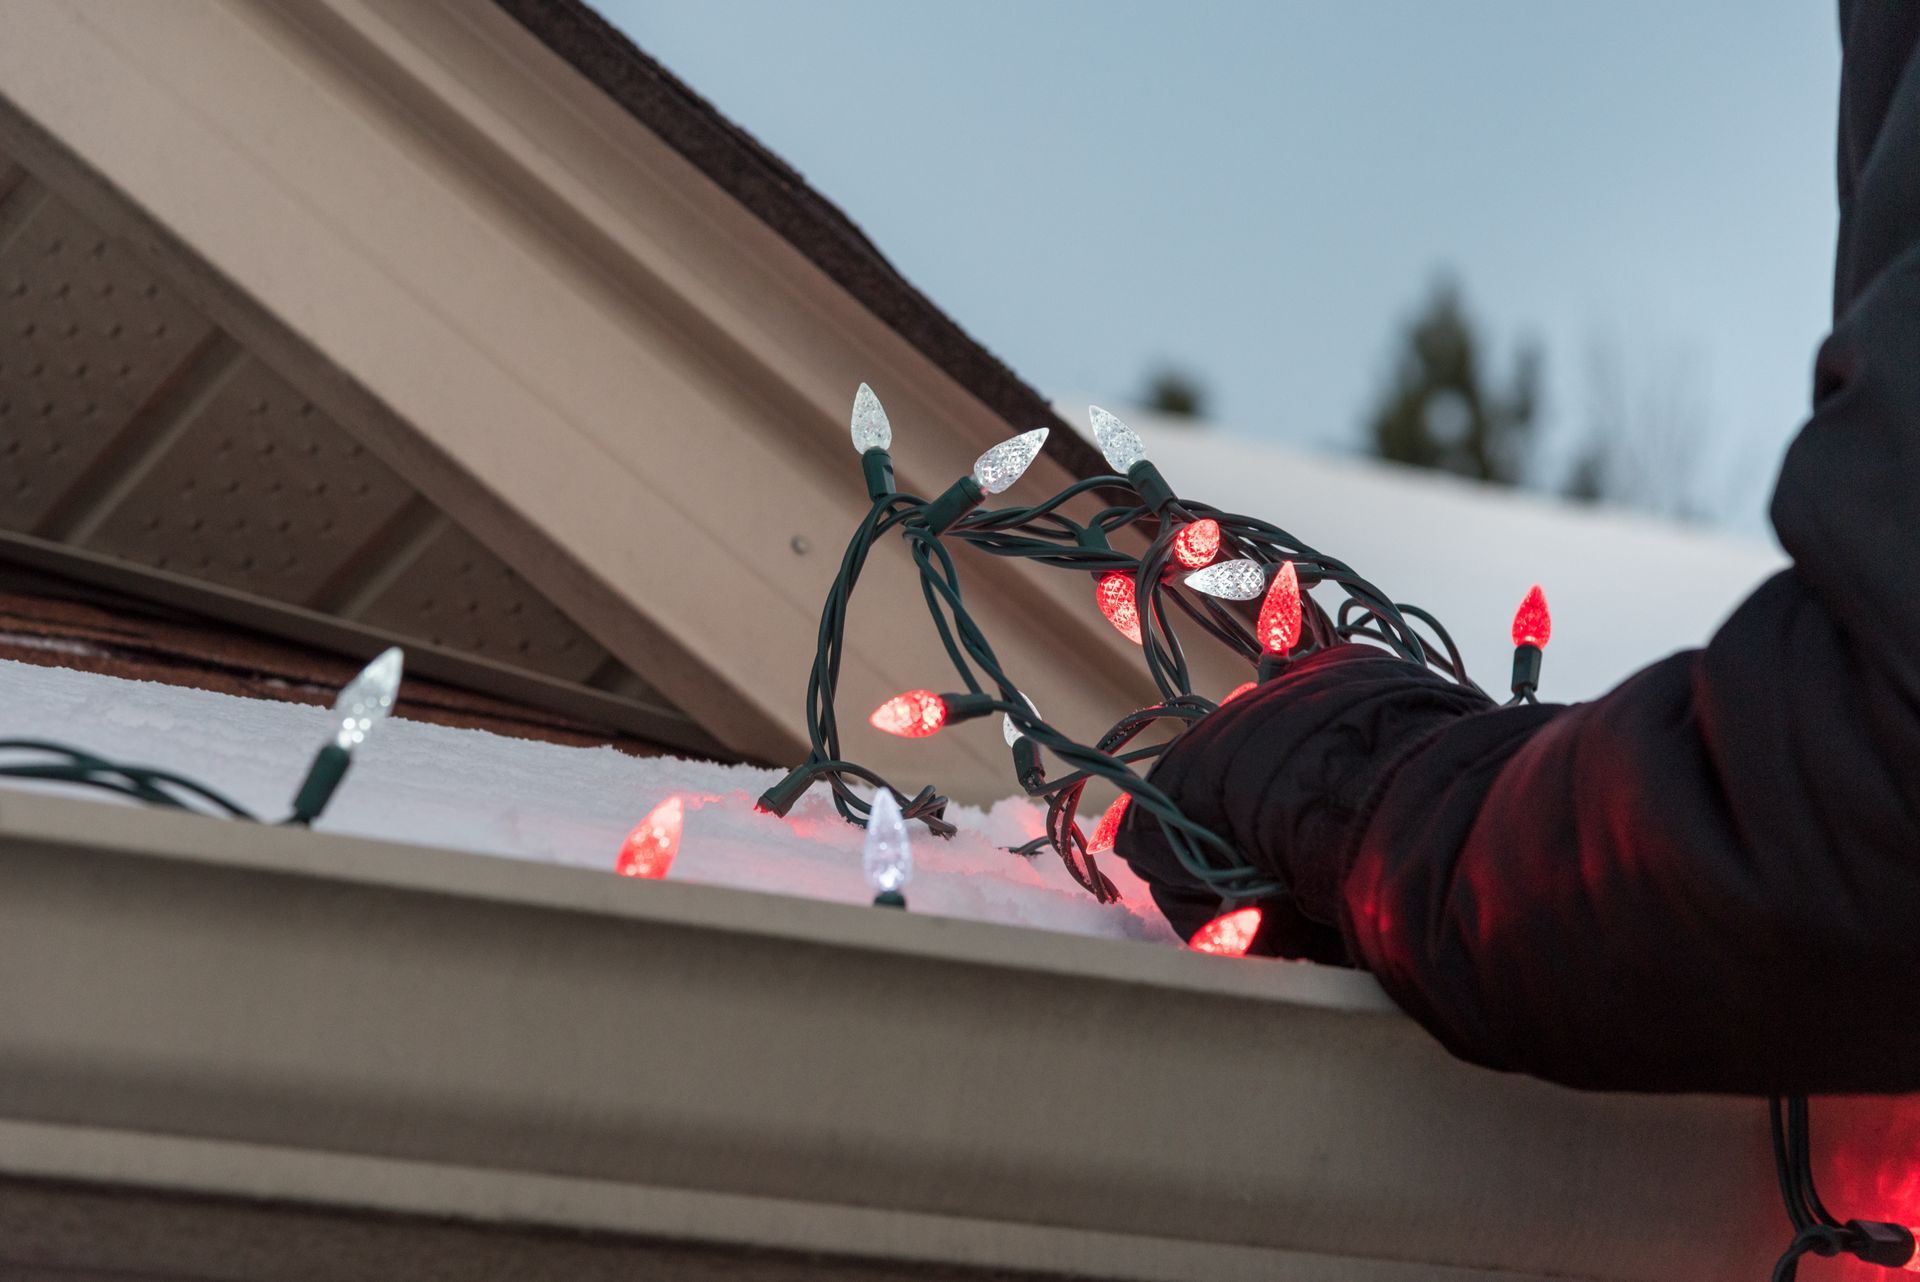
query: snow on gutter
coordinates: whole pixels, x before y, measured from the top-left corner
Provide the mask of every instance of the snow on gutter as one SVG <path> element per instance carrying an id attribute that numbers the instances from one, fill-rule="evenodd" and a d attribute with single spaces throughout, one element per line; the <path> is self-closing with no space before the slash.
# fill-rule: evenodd
<path id="1" fill-rule="evenodd" d="M 681 796 L 689 817 L 671 878 L 863 904 L 872 897 L 860 870 L 861 833 L 833 812 L 826 788 L 817 788 L 784 820 L 754 811 L 754 799 L 781 776 L 781 771 L 558 745 L 408 720 L 404 687 L 401 709 L 357 754 L 353 772 L 321 822 L 327 831 L 611 872 L 623 838 L 642 816 L 669 796 Z M 264 816 L 281 816 L 329 719 L 323 709 L 0 659 L 0 737 L 57 738 L 122 760 L 167 765 L 207 781 Z M 1024 799 L 1006 799 L 987 812 L 955 805 L 949 812 L 962 831 L 949 841 L 918 840 L 912 901 L 915 911 L 1111 937 L 1176 943 L 1139 882 L 1114 860 L 1108 870 L 1123 892 L 1121 903 L 1101 906 L 1074 884 L 1054 857 L 1023 859 L 1008 850 L 1041 833 L 1042 811 Z M 964 729 L 1000 741 L 998 725 L 984 723 Z"/>
<path id="2" fill-rule="evenodd" d="M 1458 1065 L 1388 1005 L 1366 977 L 1301 965 L 1227 961 L 1160 947 L 577 870 L 9 791 L 0 795 L 0 1261 L 225 1277 L 275 1230 L 267 1213 L 315 1212 L 303 1250 L 352 1277 L 347 1243 L 370 1223 L 410 1250 L 459 1225 L 503 1231 L 533 1260 L 560 1258 L 578 1230 L 641 1258 L 689 1243 L 757 1252 L 763 1277 L 816 1277 L 817 1254 L 890 1263 L 889 1278 L 945 1267 L 1134 1279 L 1744 1279 L 1761 1275 L 1778 1234 L 1761 1110 L 1751 1101 L 1585 1095 Z"/>

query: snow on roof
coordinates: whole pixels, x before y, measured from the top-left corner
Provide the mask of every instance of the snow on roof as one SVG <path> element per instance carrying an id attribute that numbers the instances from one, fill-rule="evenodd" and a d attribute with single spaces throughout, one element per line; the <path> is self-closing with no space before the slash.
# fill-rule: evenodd
<path id="1" fill-rule="evenodd" d="M 1532 583 L 1543 585 L 1554 622 L 1540 693 L 1545 702 L 1591 699 L 1673 650 L 1700 645 L 1755 586 L 1786 564 L 1782 552 L 1767 543 L 1601 507 L 1574 504 L 1373 459 L 1308 452 L 1109 405 L 1136 429 L 1176 493 L 1201 503 L 1267 520 L 1355 569 L 1396 600 L 1422 606 L 1444 622 L 1463 652 L 1470 674 L 1491 692 L 1504 696 L 1513 654 L 1508 630 L 1516 607 Z M 1085 433 L 1086 403 L 1058 403 L 1063 416 Z M 1337 595 L 1322 589 L 1322 604 L 1335 607 Z"/>
<path id="2" fill-rule="evenodd" d="M 654 806 L 677 792 L 686 806 L 683 836 L 669 878 L 851 903 L 872 900 L 861 870 L 862 833 L 833 812 L 825 786 L 813 788 L 785 820 L 753 810 L 754 800 L 783 772 L 663 757 L 639 758 L 608 748 L 580 748 L 391 718 L 356 751 L 353 767 L 316 829 L 606 871 L 610 875 L 623 838 Z M 165 767 L 215 788 L 271 820 L 283 815 L 315 751 L 330 734 L 334 718 L 323 709 L 0 659 L 0 737 L 52 739 L 128 763 Z M 949 807 L 960 834 L 945 842 L 912 825 L 915 875 L 906 892 L 913 911 L 1097 936 L 1175 942 L 1140 884 L 1117 858 L 1101 862 L 1125 899 L 1104 907 L 1072 882 L 1051 852 L 1029 860 L 1005 849 L 1042 833 L 1042 811 L 1015 798 L 982 810 Z"/>

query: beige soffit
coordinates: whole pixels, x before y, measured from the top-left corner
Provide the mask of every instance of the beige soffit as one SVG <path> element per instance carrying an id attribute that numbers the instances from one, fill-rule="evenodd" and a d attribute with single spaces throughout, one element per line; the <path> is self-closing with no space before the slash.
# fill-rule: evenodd
<path id="1" fill-rule="evenodd" d="M 1582 1094 L 1453 1062 L 1362 975 L 1301 964 L 1229 961 L 1163 948 L 603 874 L 15 792 L 0 793 L 0 1262 L 189 1277 L 395 1278 L 351 1265 L 373 1224 L 412 1253 L 479 1227 L 513 1231 L 498 1260 L 566 1260 L 573 1232 L 630 1264 L 666 1243 L 771 1253 L 766 1277 L 815 1277 L 791 1260 L 821 1253 L 914 1271 L 938 1267 L 1194 1282 L 1460 1279 L 1744 1282 L 1762 1275 L 1782 1232 L 1758 1101 Z M 303 1271 L 240 1268 L 297 1226 Z M 481 1265 L 431 1276 L 505 1277 Z"/>
<path id="2" fill-rule="evenodd" d="M 415 658 L 411 668 L 671 746 L 712 753 L 720 746 L 663 697 L 645 686 L 527 581 L 193 305 L 127 242 L 113 236 L 0 150 L 0 559 L 363 658 L 398 640 Z"/>
<path id="3" fill-rule="evenodd" d="M 419 0 L 265 5 L 218 0 L 130 6 L 106 0 L 14 0 L 0 52 L 0 143 L 52 194 L 129 245 L 242 351 L 260 361 L 458 530 L 523 580 L 587 638 L 735 752 L 791 760 L 803 749 L 801 706 L 821 597 L 864 498 L 845 427 L 852 388 L 868 380 L 890 407 L 904 485 L 930 494 L 1015 427 L 1001 420 L 738 203 L 494 5 Z M 1008 668 L 1061 723 L 1092 734 L 1152 696 L 1136 653 L 1091 610 L 1089 582 L 972 560 L 968 602 Z M 946 684 L 946 666 L 903 555 L 889 547 L 863 584 L 843 684 L 853 714 L 906 687 Z M 976 799 L 1009 791 L 1005 750 L 992 726 L 906 747 L 869 732 L 856 714 L 849 749 L 910 787 L 929 779 Z M 1202 689 L 1228 689 L 1236 676 L 1209 655 L 1197 662 Z M 1025 484 L 1042 493 L 1070 478 L 1046 459 Z"/>

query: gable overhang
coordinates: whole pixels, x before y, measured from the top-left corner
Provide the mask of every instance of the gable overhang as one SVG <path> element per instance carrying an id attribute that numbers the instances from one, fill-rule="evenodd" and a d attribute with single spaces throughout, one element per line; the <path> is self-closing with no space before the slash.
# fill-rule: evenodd
<path id="1" fill-rule="evenodd" d="M 895 422 L 902 488 L 933 494 L 994 442 L 1035 423 L 1008 421 L 504 11 L 490 5 L 322 0 L 287 6 L 212 0 L 134 7 L 103 0 L 18 0 L 0 48 L 0 145 L 52 191 L 136 252 L 240 347 L 264 362 L 627 668 L 733 753 L 778 763 L 803 755 L 802 696 L 825 588 L 865 497 L 845 429 L 851 390 L 863 380 L 879 389 Z M 972 559 L 968 602 L 1007 666 L 1059 723 L 1091 735 L 1153 694 L 1136 655 L 1089 607 L 1090 583 Z M 887 548 L 861 586 L 843 680 L 847 712 L 860 712 L 900 689 L 943 684 L 948 669 L 904 555 Z M 850 750 L 910 787 L 930 779 L 967 798 L 1005 795 L 1010 775 L 997 732 L 942 736 L 953 743 L 901 746 L 857 727 Z M 1061 464 L 1043 457 L 1022 485 L 1043 494 L 1070 481 Z M 1224 690 L 1238 678 L 1211 655 L 1195 659 L 1201 688 Z"/>

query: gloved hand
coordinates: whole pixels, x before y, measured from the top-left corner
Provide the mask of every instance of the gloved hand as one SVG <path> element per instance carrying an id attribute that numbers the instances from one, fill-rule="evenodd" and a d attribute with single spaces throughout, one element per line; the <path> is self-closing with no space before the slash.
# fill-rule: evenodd
<path id="1" fill-rule="evenodd" d="M 1490 700 L 1376 647 L 1344 643 L 1301 657 L 1284 672 L 1187 728 L 1157 761 L 1149 778 L 1191 818 L 1223 836 L 1254 863 L 1292 887 L 1290 899 L 1263 905 L 1263 927 L 1253 952 L 1344 964 L 1341 888 L 1366 816 L 1400 760 L 1443 725 L 1493 707 Z M 1129 807 L 1115 850 L 1148 884 L 1157 903 L 1183 939 L 1219 911 L 1219 899 L 1180 866 L 1152 815 L 1142 807 Z"/>

